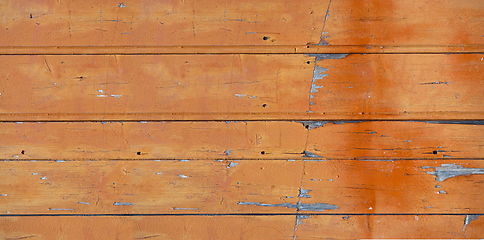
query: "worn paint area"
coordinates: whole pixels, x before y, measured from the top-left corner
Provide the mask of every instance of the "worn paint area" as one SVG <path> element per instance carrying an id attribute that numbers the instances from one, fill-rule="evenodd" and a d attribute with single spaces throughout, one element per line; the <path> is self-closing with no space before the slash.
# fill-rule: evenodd
<path id="1" fill-rule="evenodd" d="M 439 167 L 434 167 L 424 166 L 421 168 L 426 169 L 432 168 L 435 170 L 432 172 L 425 172 L 427 173 L 435 176 L 435 180 L 438 181 L 442 182 L 446 180 L 447 179 L 459 176 L 470 176 L 474 174 L 484 174 L 484 168 L 466 168 L 461 165 L 451 164 L 441 164 L 441 166 Z"/>
<path id="2" fill-rule="evenodd" d="M 287 203 L 277 204 L 271 204 L 255 202 L 240 202 L 239 200 L 238 205 L 251 205 L 265 207 L 280 207 L 293 208 L 298 210 L 299 211 L 316 211 L 333 210 L 338 209 L 338 206 L 332 204 L 324 203 L 312 203 L 314 204 L 301 203 L 300 201 L 296 204 Z"/>

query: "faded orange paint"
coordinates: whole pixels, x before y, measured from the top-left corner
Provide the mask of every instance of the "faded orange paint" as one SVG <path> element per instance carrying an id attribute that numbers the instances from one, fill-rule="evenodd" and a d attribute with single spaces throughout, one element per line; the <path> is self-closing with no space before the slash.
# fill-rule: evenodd
<path id="1" fill-rule="evenodd" d="M 415 238 L 482 238 L 484 226 L 482 202 L 484 163 L 483 87 L 482 82 L 484 44 L 481 1 L 406 1 L 402 0 L 322 1 L 267 0 L 225 1 L 79 1 L 47 0 L 19 1 L 7 0 L 0 3 L 0 98 L 0 185 L 0 236 L 4 238 L 68 239 L 189 238 L 216 239 Z"/>

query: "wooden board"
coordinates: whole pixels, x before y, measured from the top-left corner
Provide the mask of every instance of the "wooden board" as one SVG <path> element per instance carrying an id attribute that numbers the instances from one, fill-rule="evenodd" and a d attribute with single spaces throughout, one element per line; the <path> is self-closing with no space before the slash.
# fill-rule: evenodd
<path id="1" fill-rule="evenodd" d="M 193 0 L 175 1 L 146 1 L 142 2 L 130 0 L 121 2 L 116 0 L 58 1 L 53 0 L 21 2 L 8 0 L 0 4 L 0 11 L 6 14 L 2 17 L 0 32 L 0 45 L 6 46 L 135 46 L 206 45 L 210 46 L 219 45 L 302 45 L 319 40 L 329 0 L 310 0 L 302 2 L 295 1 L 259 0 L 238 1 L 234 0 L 213 0 L 197 1 Z"/>
<path id="2" fill-rule="evenodd" d="M 441 52 L 445 51 L 458 52 L 481 52 L 484 41 L 482 34 L 481 13 L 484 8 L 484 4 L 480 0 L 444 2 L 410 2 L 403 0 L 382 1 L 378 0 L 322 1 L 277 1 L 273 0 L 253 1 L 176 1 L 157 3 L 153 1 L 142 3 L 135 1 L 94 1 L 70 2 L 49 0 L 24 3 L 13 1 L 7 1 L 0 5 L 0 10 L 6 13 L 1 22 L 0 34 L 3 53 L 18 53 L 41 52 L 45 54 L 56 52 L 88 52 L 95 53 L 106 52 L 105 47 L 114 46 L 140 47 L 145 46 L 211 46 L 194 49 L 190 52 L 222 52 L 218 50 L 213 51 L 214 46 L 233 45 L 246 46 L 245 52 L 255 50 L 248 47 L 253 45 L 278 46 L 290 46 L 277 50 L 286 53 L 296 50 L 305 51 L 302 45 L 315 46 L 310 48 L 312 52 L 328 51 L 341 53 L 354 52 Z M 75 48 L 60 50 L 52 47 L 71 46 Z M 171 52 L 175 51 L 184 52 L 183 48 L 171 48 Z M 31 49 L 24 47 L 40 46 L 49 48 Z M 130 52 L 134 49 L 128 49 L 121 52 Z M 270 47 L 263 51 L 273 51 Z M 104 48 L 91 48 L 100 45 Z M 153 48 L 151 52 L 161 51 Z"/>
<path id="3" fill-rule="evenodd" d="M 443 159 L 482 158 L 484 141 L 484 125 L 480 122 L 417 122 L 385 121 L 351 122 L 275 122 L 254 121 L 248 122 L 50 122 L 0 123 L 0 158 L 17 160 L 22 159 L 86 160 L 93 159 L 302 159 L 306 158 L 327 159 Z"/>
<path id="4" fill-rule="evenodd" d="M 381 238 L 429 238 L 434 237 L 459 239 L 464 238 L 478 238 L 484 234 L 484 218 L 480 217 L 470 222 L 463 227 L 466 217 L 476 215 L 457 215 L 443 216 L 421 215 L 387 216 L 371 215 L 346 215 L 338 216 L 316 215 L 282 216 L 123 216 L 94 216 L 58 217 L 41 216 L 21 217 L 0 217 L 0 236 L 6 239 L 20 239 L 24 238 L 35 239 L 90 239 L 94 238 L 113 239 L 189 239 L 197 238 L 218 239 L 236 238 L 241 239 L 328 239 Z"/>
<path id="5" fill-rule="evenodd" d="M 0 214 L 8 215 L 29 214 L 219 214 L 284 214 L 293 213 L 364 214 L 484 214 L 484 206 L 479 202 L 484 178 L 484 160 L 467 160 L 361 161 L 350 160 L 344 161 L 270 160 L 248 161 L 239 160 L 225 161 L 198 160 L 194 161 L 41 161 L 34 162 L 22 161 L 5 161 L 0 166 Z"/>
<path id="6" fill-rule="evenodd" d="M 170 55 L 108 56 L 0 56 L 1 67 L 0 100 L 0 120 L 14 121 L 123 120 L 232 120 L 355 119 L 479 119 L 483 117 L 484 101 L 484 88 L 480 84 L 484 69 L 483 54 L 439 55 L 359 55 L 278 55 L 230 54 L 226 55 Z"/>

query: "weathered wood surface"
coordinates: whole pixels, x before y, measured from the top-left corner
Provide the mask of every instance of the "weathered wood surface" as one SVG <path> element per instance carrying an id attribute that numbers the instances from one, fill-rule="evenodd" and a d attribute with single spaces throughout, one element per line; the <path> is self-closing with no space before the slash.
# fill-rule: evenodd
<path id="1" fill-rule="evenodd" d="M 433 55 L 359 55 L 278 55 L 230 54 L 226 55 L 170 55 L 108 56 L 1 56 L 0 119 L 10 121 L 69 120 L 182 120 L 325 119 L 481 119 L 484 115 L 484 89 L 481 78 L 484 73 L 483 54 Z"/>
<path id="2" fill-rule="evenodd" d="M 72 216 L 54 217 L 46 216 L 0 217 L 0 237 L 8 239 L 161 239 L 265 239 L 329 239 L 384 238 L 430 238 L 434 237 L 458 239 L 467 238 L 480 238 L 484 232 L 484 217 L 479 217 L 475 215 L 452 215 L 448 216 L 420 215 L 391 216 L 385 215 L 314 215 L 282 216 L 122 216 Z M 465 224 L 465 218 L 478 218 Z"/>
<path id="3" fill-rule="evenodd" d="M 6 46 L 137 46 L 206 45 L 210 46 L 221 45 L 304 45 L 310 42 L 319 41 L 329 0 L 288 1 L 270 0 L 248 0 L 244 1 L 228 0 L 212 0 L 198 1 L 194 0 L 174 1 L 122 1 L 112 0 L 100 1 L 94 0 L 74 1 L 38 0 L 25 2 L 13 1 L 4 1 L 0 6 L 0 11 L 4 13 L 1 23 L 0 32 L 1 36 L 0 45 Z"/>
<path id="4" fill-rule="evenodd" d="M 64 160 L 117 159 L 302 159 L 306 158 L 327 159 L 432 159 L 483 158 L 484 126 L 481 122 L 414 122 L 392 121 L 344 122 L 279 122 L 252 121 L 248 122 L 48 122 L 0 123 L 0 159 L 60 159 Z"/>
<path id="5" fill-rule="evenodd" d="M 241 214 L 263 213 L 267 214 L 294 213 L 369 214 L 484 214 L 484 208 L 481 203 L 482 185 L 484 178 L 484 160 L 431 160 L 365 161 L 349 160 L 345 161 L 271 160 L 250 161 L 246 160 L 219 161 L 209 160 L 179 161 L 125 161 L 39 161 L 35 162 L 21 161 L 5 161 L 0 166 L 0 214 L 11 215 L 24 214 Z"/>
<path id="6" fill-rule="evenodd" d="M 0 43 L 3 53 L 19 53 L 28 54 L 30 50 L 24 47 L 38 46 L 53 47 L 74 46 L 69 53 L 86 51 L 83 46 L 196 46 L 240 45 L 248 47 L 252 45 L 282 45 L 291 46 L 283 51 L 294 52 L 296 46 L 321 44 L 330 46 L 316 46 L 311 51 L 334 51 L 333 46 L 339 46 L 337 52 L 349 52 L 356 46 L 359 52 L 400 52 L 407 47 L 416 52 L 445 51 L 463 52 L 481 50 L 484 43 L 481 14 L 484 9 L 484 4 L 480 0 L 440 2 L 394 0 L 388 1 L 377 0 L 321 1 L 277 1 L 273 0 L 253 1 L 172 1 L 163 3 L 128 1 L 58 1 L 51 0 L 25 2 L 5 1 L 0 5 L 0 9 L 4 14 L 1 23 L 0 33 L 3 37 Z M 214 51 L 207 48 L 197 48 L 201 51 Z M 181 47 L 173 49 L 183 51 Z M 106 50 L 98 49 L 98 53 Z"/>

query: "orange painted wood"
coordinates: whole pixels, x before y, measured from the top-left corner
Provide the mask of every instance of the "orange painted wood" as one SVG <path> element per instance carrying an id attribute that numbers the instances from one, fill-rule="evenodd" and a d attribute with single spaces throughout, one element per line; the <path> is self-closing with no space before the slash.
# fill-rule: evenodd
<path id="1" fill-rule="evenodd" d="M 21 2 L 8 0 L 0 4 L 0 11 L 4 13 L 0 29 L 0 45 L 6 46 L 139 46 L 206 45 L 210 46 L 219 45 L 304 45 L 309 42 L 319 41 L 329 0 L 320 1 L 314 0 L 301 2 L 295 1 L 261 0 L 231 1 L 213 0 L 197 1 L 193 0 L 173 1 L 138 1 L 128 0 L 122 2 L 115 0 L 98 1 L 94 0 L 82 1 L 58 1 L 54 0 Z"/>
<path id="2" fill-rule="evenodd" d="M 0 217 L 0 236 L 4 239 L 21 239 L 25 238 L 32 239 L 293 239 L 294 234 L 295 216 L 174 216 L 131 216 L 121 217 L 117 216 L 99 217 L 79 216 L 77 217 Z"/>
<path id="3" fill-rule="evenodd" d="M 0 56 L 2 79 L 0 86 L 0 119 L 11 121 L 42 120 L 205 120 L 302 119 L 481 119 L 484 115 L 484 88 L 479 79 L 484 73 L 484 63 L 482 54 L 436 55 L 322 55 L 317 57 L 304 55 L 231 55 L 202 55 L 74 56 Z"/>
<path id="4" fill-rule="evenodd" d="M 0 214 L 8 215 L 25 214 L 176 214 L 280 214 L 308 213 L 329 214 L 484 214 L 484 209 L 481 203 L 484 175 L 484 160 L 450 160 L 346 161 L 271 160 L 247 161 L 240 160 L 224 161 L 205 160 L 189 161 L 120 161 L 36 161 L 4 161 L 0 166 Z M 459 174 L 443 179 L 442 176 L 458 172 Z"/>
<path id="5" fill-rule="evenodd" d="M 456 1 L 417 1 L 395 0 L 388 1 L 384 0 L 346 0 L 344 1 L 332 1 L 328 8 L 329 13 L 324 24 L 323 39 L 330 45 L 366 45 L 371 48 L 390 46 L 394 47 L 435 46 L 446 46 L 450 45 L 459 46 L 464 50 L 467 46 L 480 45 L 484 43 L 482 19 L 482 12 L 484 8 L 484 2 L 478 0 Z"/>
<path id="6" fill-rule="evenodd" d="M 59 159 L 63 160 L 90 159 L 299 159 L 308 157 L 322 159 L 424 159 L 482 158 L 484 138 L 484 126 L 480 122 L 468 124 L 456 122 L 413 122 L 391 121 L 347 122 L 274 122 L 257 121 L 253 122 L 95 122 L 0 123 L 0 133 L 1 159 Z"/>
<path id="7" fill-rule="evenodd" d="M 329 216 L 321 216 L 307 215 L 310 217 L 302 220 L 303 223 L 297 226 L 296 239 L 399 239 L 425 239 L 444 238 L 448 239 L 481 238 L 484 234 L 484 217 L 472 215 L 414 215 L 392 216 L 365 215 Z M 466 216 L 477 217 L 477 220 L 470 221 L 464 228 Z"/>
<path id="8" fill-rule="evenodd" d="M 19 239 L 26 237 L 33 239 L 52 239 L 56 238 L 75 239 L 90 239 L 94 238 L 111 239 L 191 239 L 195 238 L 214 239 L 295 239 L 320 239 L 324 238 L 339 239 L 370 238 L 451 238 L 455 239 L 472 238 L 479 238 L 483 233 L 483 216 L 466 225 L 464 236 L 463 226 L 466 215 L 442 216 L 416 215 L 395 216 L 355 215 L 332 216 L 324 215 L 301 215 L 299 224 L 295 228 L 296 216 L 178 216 L 92 217 L 87 216 L 67 217 L 32 216 L 28 217 L 0 217 L 0 236 L 7 239 Z"/>
<path id="9" fill-rule="evenodd" d="M 71 2 L 50 0 L 25 3 L 7 1 L 0 5 L 1 12 L 6 13 L 1 23 L 0 34 L 1 38 L 0 45 L 22 47 L 12 51 L 27 54 L 32 50 L 23 47 L 38 46 L 52 47 L 61 46 L 74 46 L 73 52 L 79 53 L 92 50 L 86 50 L 78 46 L 127 46 L 131 47 L 152 46 L 205 46 L 209 48 L 197 48 L 192 52 L 205 52 L 216 46 L 240 46 L 249 47 L 254 45 L 279 46 L 288 46 L 283 52 L 288 53 L 305 45 L 314 46 L 313 51 L 335 51 L 341 53 L 351 52 L 356 48 L 358 52 L 481 52 L 484 41 L 481 33 L 483 29 L 480 18 L 484 6 L 480 0 L 443 2 L 410 2 L 403 0 L 383 1 L 379 0 L 321 1 L 276 1 L 272 0 L 256 1 L 174 1 L 166 3 L 126 1 L 121 4 L 117 1 L 79 1 Z M 1 48 L 2 53 L 12 53 L 10 48 Z M 182 48 L 175 48 L 176 52 L 183 52 Z M 314 45 L 328 43 L 328 46 Z M 274 51 L 270 47 L 265 52 Z M 334 46 L 341 46 L 335 50 Z"/>

